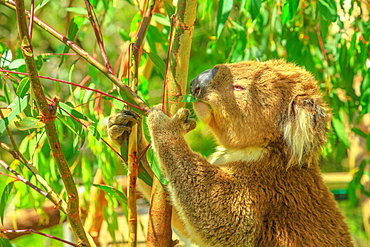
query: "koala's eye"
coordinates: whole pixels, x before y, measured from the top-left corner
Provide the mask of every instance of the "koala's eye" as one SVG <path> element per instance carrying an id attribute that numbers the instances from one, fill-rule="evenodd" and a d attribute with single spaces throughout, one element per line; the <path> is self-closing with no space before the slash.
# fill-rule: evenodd
<path id="1" fill-rule="evenodd" d="M 237 91 L 242 91 L 246 89 L 242 86 L 238 85 L 233 85 L 233 89 Z"/>

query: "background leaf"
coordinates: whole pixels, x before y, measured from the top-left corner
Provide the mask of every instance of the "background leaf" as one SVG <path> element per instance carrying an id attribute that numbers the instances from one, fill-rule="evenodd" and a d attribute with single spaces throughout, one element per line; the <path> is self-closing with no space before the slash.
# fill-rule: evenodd
<path id="1" fill-rule="evenodd" d="M 217 18 L 216 33 L 217 37 L 219 37 L 220 36 L 222 31 L 229 16 L 233 6 L 233 0 L 220 0 L 218 6 Z"/>

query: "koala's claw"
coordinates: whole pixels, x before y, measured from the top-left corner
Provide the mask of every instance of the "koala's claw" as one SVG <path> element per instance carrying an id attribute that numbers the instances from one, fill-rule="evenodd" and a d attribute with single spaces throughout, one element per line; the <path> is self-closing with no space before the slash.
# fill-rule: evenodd
<path id="1" fill-rule="evenodd" d="M 130 110 L 122 110 L 117 113 L 117 114 L 110 117 L 108 121 L 108 135 L 112 141 L 114 141 L 116 144 L 121 145 L 125 138 L 127 138 L 131 131 L 133 125 L 141 122 L 141 116 L 135 112 L 134 112 Z"/>
<path id="2" fill-rule="evenodd" d="M 179 124 L 181 124 L 183 128 L 186 133 L 192 130 L 196 127 L 196 121 L 193 119 L 189 119 L 190 113 L 190 112 L 188 109 L 184 108 L 180 108 L 176 114 L 175 113 L 174 119 L 175 119 L 179 121 Z"/>

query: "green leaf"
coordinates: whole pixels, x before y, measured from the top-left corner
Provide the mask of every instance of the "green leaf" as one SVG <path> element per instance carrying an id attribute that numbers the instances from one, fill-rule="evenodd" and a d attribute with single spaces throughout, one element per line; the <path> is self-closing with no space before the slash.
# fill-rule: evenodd
<path id="1" fill-rule="evenodd" d="M 72 41 L 74 40 L 76 36 L 78 31 L 86 19 L 85 17 L 81 16 L 75 16 L 70 23 L 68 30 L 68 39 Z M 62 56 L 61 62 L 59 63 L 58 67 L 61 67 L 65 60 L 65 57 L 67 56 Z M 67 53 L 69 50 L 70 49 L 69 46 L 65 46 L 63 52 L 63 53 Z"/>
<path id="2" fill-rule="evenodd" d="M 200 101 L 193 96 L 194 95 L 189 94 L 185 95 L 184 94 L 182 102 L 197 102 Z"/>
<path id="3" fill-rule="evenodd" d="M 14 118 L 22 112 L 24 111 L 28 104 L 29 97 L 27 94 L 24 98 L 20 98 L 18 97 L 14 99 L 12 103 L 7 107 L 13 111 L 8 115 L 10 116 L 3 118 L 5 119 L 0 119 L 0 134 L 2 134 L 6 128 Z"/>
<path id="4" fill-rule="evenodd" d="M 344 143 L 347 148 L 350 148 L 350 144 L 348 139 L 346 131 L 343 124 L 339 119 L 335 118 L 333 118 L 332 121 L 333 126 L 336 133 L 339 139 Z"/>
<path id="5" fill-rule="evenodd" d="M 168 17 L 161 14 L 160 14 L 156 13 L 158 14 L 153 14 L 152 19 L 153 17 L 153 21 L 154 20 L 160 24 L 162 24 L 162 25 L 170 27 L 171 26 L 171 22 L 169 18 Z"/>
<path id="6" fill-rule="evenodd" d="M 252 20 L 257 19 L 255 18 L 259 15 L 261 6 L 261 0 L 250 0 L 250 6 L 249 8 Z"/>
<path id="7" fill-rule="evenodd" d="M 18 246 L 14 244 L 14 245 L 11 244 L 9 239 L 6 238 L 2 238 L 0 235 L 0 246 L 5 247 L 14 247 Z"/>
<path id="8" fill-rule="evenodd" d="M 78 31 L 86 19 L 85 17 L 81 16 L 75 16 L 72 20 L 69 27 L 68 32 L 68 39 L 73 40 L 74 40 Z"/>
<path id="9" fill-rule="evenodd" d="M 164 76 L 165 76 L 166 65 L 164 61 L 155 53 L 149 52 L 151 53 L 146 53 L 150 56 L 149 57 L 154 64 L 158 69 L 160 73 Z"/>
<path id="10" fill-rule="evenodd" d="M 88 126 L 89 133 L 93 135 L 97 140 L 100 140 L 100 134 L 94 126 Z"/>
<path id="11" fill-rule="evenodd" d="M 37 13 L 37 11 L 44 7 L 44 6 L 50 2 L 50 0 L 42 0 L 41 3 L 36 6 L 34 12 Z"/>
<path id="12" fill-rule="evenodd" d="M 219 3 L 218 7 L 217 20 L 216 33 L 217 37 L 220 37 L 220 35 L 223 29 L 228 18 L 233 7 L 233 0 L 220 0 Z"/>
<path id="13" fill-rule="evenodd" d="M 107 185 L 98 184 L 94 184 L 92 185 L 102 190 L 110 195 L 114 196 L 117 200 L 124 204 L 127 204 L 127 200 L 128 202 L 126 195 L 122 192 L 111 186 Z"/>
<path id="14" fill-rule="evenodd" d="M 88 121 L 93 122 L 92 120 L 88 118 L 84 115 L 70 106 L 62 102 L 59 103 L 59 108 L 58 108 L 57 112 L 62 115 L 67 116 L 70 114 L 74 116 L 74 117 L 78 119 L 82 119 Z M 63 110 L 59 109 L 60 108 L 64 109 Z M 67 114 L 68 112 L 69 114 Z"/>
<path id="15" fill-rule="evenodd" d="M 282 11 L 281 20 L 282 18 L 282 23 L 285 24 L 289 21 L 290 21 L 292 17 L 290 11 L 290 5 L 289 1 L 285 1 Z"/>
<path id="16" fill-rule="evenodd" d="M 9 69 L 12 70 L 17 69 L 22 66 L 25 65 L 25 61 L 22 57 L 22 59 L 16 59 L 11 62 L 10 63 L 8 66 Z"/>
<path id="17" fill-rule="evenodd" d="M 87 10 L 85 9 L 87 8 L 81 7 L 67 7 L 66 10 L 68 12 L 74 13 L 76 14 L 83 15 L 87 16 L 88 14 Z"/>
<path id="18" fill-rule="evenodd" d="M 282 11 L 282 23 L 284 24 L 291 20 L 296 13 L 299 4 L 299 0 L 288 0 L 284 2 L 284 5 Z"/>
<path id="19" fill-rule="evenodd" d="M 131 33 L 135 33 L 137 31 L 142 18 L 141 17 L 140 13 L 137 13 L 132 19 L 130 25 L 130 31 Z"/>
<path id="20" fill-rule="evenodd" d="M 41 128 L 45 126 L 45 124 L 39 119 L 31 117 L 26 117 L 21 120 L 22 121 L 15 122 L 16 127 L 21 131 L 23 131 L 36 128 Z"/>
<path id="21" fill-rule="evenodd" d="M 358 170 L 354 175 L 352 180 L 348 185 L 348 189 L 349 205 L 350 209 L 353 209 L 354 208 L 356 204 L 358 199 L 357 196 L 357 189 L 360 188 L 361 188 L 361 180 L 363 175 L 364 175 L 366 164 L 366 160 L 363 160 L 358 168 Z"/>
<path id="22" fill-rule="evenodd" d="M 159 164 L 152 148 L 149 148 L 147 152 L 147 159 L 149 163 L 152 170 L 157 178 L 160 182 L 161 184 L 166 185 L 169 183 L 168 180 L 166 180 L 160 168 Z"/>
<path id="23" fill-rule="evenodd" d="M 362 94 L 367 90 L 370 88 L 370 67 L 365 74 L 364 78 L 361 84 L 361 94 Z"/>
<path id="24" fill-rule="evenodd" d="M 10 89 L 7 83 L 5 83 L 4 86 L 4 94 L 5 102 L 9 104 L 11 104 L 11 94 Z"/>
<path id="25" fill-rule="evenodd" d="M 0 201 L 0 218 L 3 226 L 4 222 L 3 221 L 4 219 L 5 211 L 7 204 L 7 203 L 9 199 L 12 194 L 11 192 L 13 188 L 14 184 L 14 181 L 8 183 L 5 187 L 2 193 L 2 195 Z"/>
<path id="26" fill-rule="evenodd" d="M 175 14 L 175 10 L 176 10 L 174 6 L 169 3 L 165 0 L 163 1 L 166 12 L 168 16 L 169 17 L 170 17 Z"/>
<path id="27" fill-rule="evenodd" d="M 352 128 L 351 130 L 357 135 L 358 135 L 364 138 L 367 138 L 368 135 L 361 130 L 357 128 Z"/>
<path id="28" fill-rule="evenodd" d="M 336 1 L 334 0 L 318 0 L 318 3 L 317 1 L 319 11 L 322 18 L 329 21 L 334 22 L 335 22 L 337 18 L 337 14 Z"/>
<path id="29" fill-rule="evenodd" d="M 17 97 L 18 95 L 21 99 L 22 98 L 26 95 L 30 88 L 30 82 L 29 77 L 26 77 L 22 79 L 18 87 L 17 88 L 17 93 L 16 91 Z"/>

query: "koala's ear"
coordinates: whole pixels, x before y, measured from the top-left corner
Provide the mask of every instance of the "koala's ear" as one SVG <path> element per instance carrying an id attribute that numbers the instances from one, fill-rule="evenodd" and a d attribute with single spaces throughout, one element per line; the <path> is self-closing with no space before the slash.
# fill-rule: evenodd
<path id="1" fill-rule="evenodd" d="M 321 146 L 326 142 L 326 126 L 327 114 L 323 105 L 319 103 L 320 99 L 311 98 L 306 95 L 297 95 L 288 108 L 288 113 L 285 120 L 284 118 L 282 129 L 283 127 L 284 138 L 291 153 L 291 157 L 288 166 L 296 164 L 301 164 L 303 158 L 307 155 L 307 157 L 312 157 L 312 154 L 320 151 Z"/>

